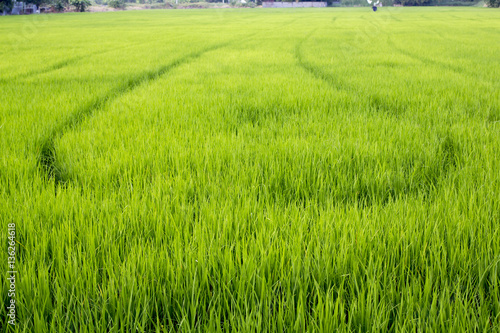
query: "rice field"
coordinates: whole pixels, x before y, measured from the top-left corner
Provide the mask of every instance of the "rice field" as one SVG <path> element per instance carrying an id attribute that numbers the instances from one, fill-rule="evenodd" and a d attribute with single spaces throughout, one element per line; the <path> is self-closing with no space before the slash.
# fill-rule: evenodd
<path id="1" fill-rule="evenodd" d="M 481 8 L 382 8 L 375 13 L 368 8 L 192 10 L 116 12 L 10 17 L 0 17 L 0 172 L 1 272 L 8 276 L 8 230 L 15 224 L 15 287 L 16 325 L 8 324 L 9 280 L 1 279 L 0 332 L 459 332 L 499 332 L 500 321 L 500 11 Z"/>

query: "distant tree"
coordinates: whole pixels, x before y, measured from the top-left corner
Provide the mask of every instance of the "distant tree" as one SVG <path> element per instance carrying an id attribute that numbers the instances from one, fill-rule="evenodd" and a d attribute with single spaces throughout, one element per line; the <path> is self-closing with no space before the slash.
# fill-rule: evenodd
<path id="1" fill-rule="evenodd" d="M 111 0 L 108 2 L 108 6 L 117 9 L 125 9 L 126 6 L 124 1 L 122 0 Z"/>
<path id="2" fill-rule="evenodd" d="M 67 1 L 63 0 L 55 0 L 52 4 L 53 9 L 57 11 L 57 12 L 61 12 L 70 4 Z"/>
<path id="3" fill-rule="evenodd" d="M 486 0 L 486 5 L 487 3 L 488 7 L 499 8 L 500 6 L 500 0 Z"/>
<path id="4" fill-rule="evenodd" d="M 70 5 L 74 6 L 75 7 L 77 11 L 81 12 L 85 12 L 85 11 L 91 4 L 90 0 L 70 0 Z"/>
<path id="5" fill-rule="evenodd" d="M 392 0 L 381 0 L 382 5 L 385 6 L 392 6 L 394 3 L 394 1 Z"/>
<path id="6" fill-rule="evenodd" d="M 3 12 L 4 10 L 8 11 L 8 10 L 12 9 L 13 3 L 13 1 L 11 0 L 0 0 L 0 12 Z"/>
<path id="7" fill-rule="evenodd" d="M 404 6 L 419 6 L 430 5 L 432 2 L 432 0 L 395 0 L 394 3 L 396 4 L 400 4 Z"/>
<path id="8" fill-rule="evenodd" d="M 30 0 L 25 2 L 28 3 L 36 5 L 37 7 L 41 7 L 39 6 L 44 5 L 50 3 L 50 0 Z"/>

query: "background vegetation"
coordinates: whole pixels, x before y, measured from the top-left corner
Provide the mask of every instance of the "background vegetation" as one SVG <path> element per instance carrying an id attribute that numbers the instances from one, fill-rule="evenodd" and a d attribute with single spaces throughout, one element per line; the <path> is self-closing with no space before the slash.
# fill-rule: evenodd
<path id="1" fill-rule="evenodd" d="M 92 11 L 101 11 L 103 6 L 110 8 L 124 10 L 131 6 L 135 9 L 141 8 L 141 5 L 146 5 L 143 9 L 153 9 L 192 8 L 217 8 L 221 5 L 227 5 L 233 7 L 248 7 L 253 8 L 262 4 L 262 0 L 250 0 L 242 2 L 241 0 L 31 0 L 28 2 L 41 6 L 47 6 L 52 8 L 54 12 L 73 11 L 83 12 L 89 10 Z M 382 6 L 467 6 L 477 6 L 500 7 L 500 0 L 380 0 Z M 328 6 L 335 7 L 365 7 L 372 6 L 365 0 L 327 0 Z M 0 0 L 0 11 L 11 9 L 13 4 L 12 0 Z M 294 2 L 297 0 L 280 0 L 286 2 Z M 93 4 L 96 7 L 90 8 Z"/>
<path id="2" fill-rule="evenodd" d="M 500 11 L 486 9 L 384 8 L 378 10 L 342 9 L 148 11 L 9 17 L 0 19 L 0 32 L 4 35 L 0 75 L 0 222 L 5 240 L 8 223 L 17 223 L 17 332 L 108 332 L 229 331 L 233 332 L 436 331 L 498 331 L 500 327 L 500 81 L 499 51 Z M 0 307 L 0 330 L 7 333 L 6 306 Z M 7 272 L 7 246 L 0 253 L 0 271 Z M 8 303 L 6 278 L 0 281 L 2 304 Z"/>

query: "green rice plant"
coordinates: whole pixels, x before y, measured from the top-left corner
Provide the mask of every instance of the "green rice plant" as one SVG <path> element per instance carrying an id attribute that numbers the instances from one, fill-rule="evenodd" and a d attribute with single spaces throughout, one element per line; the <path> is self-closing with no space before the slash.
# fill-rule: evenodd
<path id="1" fill-rule="evenodd" d="M 9 325 L 6 306 L 0 308 L 0 332 L 133 332 L 273 332 L 498 331 L 500 327 L 500 171 L 499 12 L 484 8 L 381 8 L 375 13 L 365 8 L 252 9 L 141 11 L 10 17 L 0 19 L 0 31 L 6 35 L 0 65 L 0 221 L 7 241 L 8 224 L 16 224 L 16 326 Z M 10 301 L 8 280 L 2 279 L 1 296 L 5 305 Z M 0 250 L 0 268 L 7 273 L 8 252 Z"/>

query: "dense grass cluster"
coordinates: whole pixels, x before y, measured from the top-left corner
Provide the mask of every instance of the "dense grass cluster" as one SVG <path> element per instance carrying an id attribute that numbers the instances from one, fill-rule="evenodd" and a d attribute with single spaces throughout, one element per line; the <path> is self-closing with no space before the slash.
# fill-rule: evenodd
<path id="1" fill-rule="evenodd" d="M 0 33 L 4 38 L 0 52 L 0 220 L 5 236 L 8 223 L 17 223 L 17 332 L 117 332 L 224 331 L 228 332 L 381 331 L 500 331 L 500 79 L 500 12 L 484 9 L 382 8 L 376 13 L 361 9 L 254 10 L 135 12 L 1 18 Z M 4 305 L 0 310 L 0 331 L 10 331 Z M 0 251 L 0 271 L 7 272 L 7 250 Z M 1 279 L 3 305 L 9 301 L 7 280 Z"/>

